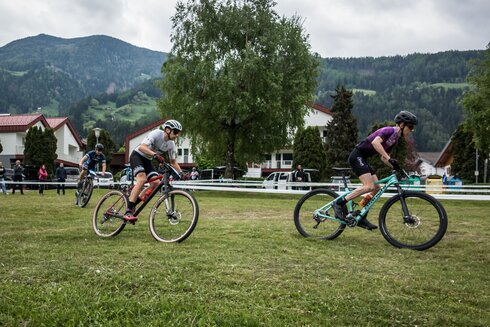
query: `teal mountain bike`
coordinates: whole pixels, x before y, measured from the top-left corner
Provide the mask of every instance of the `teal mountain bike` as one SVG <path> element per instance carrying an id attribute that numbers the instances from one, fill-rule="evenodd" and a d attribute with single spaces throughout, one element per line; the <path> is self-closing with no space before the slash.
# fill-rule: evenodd
<path id="1" fill-rule="evenodd" d="M 351 168 L 334 168 L 334 170 L 342 174 L 345 189 L 345 193 L 340 196 L 335 191 L 323 188 L 313 190 L 305 194 L 298 202 L 294 211 L 294 219 L 295 225 L 300 234 L 306 237 L 328 240 L 333 240 L 343 233 L 346 227 L 355 227 L 360 220 L 368 215 L 369 211 L 382 195 L 391 187 L 396 188 L 396 194 L 387 200 L 381 209 L 378 222 L 381 234 L 392 245 L 399 248 L 407 248 L 417 250 L 425 250 L 434 246 L 443 238 L 447 229 L 448 221 L 446 212 L 440 202 L 428 194 L 419 191 L 403 189 L 406 183 L 408 185 L 409 175 L 402 169 L 395 170 L 393 174 L 376 182 L 382 186 L 372 199 L 362 208 L 356 209 L 357 204 L 350 200 L 346 205 L 344 215 L 345 219 L 336 218 L 331 204 L 339 198 L 344 197 L 353 192 L 348 187 L 345 175 Z"/>

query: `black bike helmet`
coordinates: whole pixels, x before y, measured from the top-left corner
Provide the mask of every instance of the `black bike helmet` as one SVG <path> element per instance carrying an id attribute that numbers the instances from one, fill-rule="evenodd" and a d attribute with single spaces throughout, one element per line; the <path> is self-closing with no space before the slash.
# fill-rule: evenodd
<path id="1" fill-rule="evenodd" d="M 406 124 L 417 125 L 418 121 L 417 117 L 415 115 L 408 111 L 400 111 L 395 117 L 395 123 L 398 124 L 402 123 L 402 122 Z"/>
<path id="2" fill-rule="evenodd" d="M 104 146 L 100 143 L 99 143 L 95 145 L 95 149 L 101 151 L 105 150 L 104 149 Z"/>

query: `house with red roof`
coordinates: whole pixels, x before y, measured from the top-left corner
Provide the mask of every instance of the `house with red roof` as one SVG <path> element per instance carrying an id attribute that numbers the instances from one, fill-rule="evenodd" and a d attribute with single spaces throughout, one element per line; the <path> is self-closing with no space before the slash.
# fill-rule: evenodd
<path id="1" fill-rule="evenodd" d="M 81 139 L 68 118 L 67 117 L 47 118 L 40 114 L 0 114 L 0 142 L 4 150 L 0 154 L 0 160 L 8 167 L 14 164 L 17 159 L 23 161 L 26 134 L 31 127 L 37 126 L 43 130 L 46 128 L 52 128 L 57 139 L 57 152 L 58 158 L 56 162 L 62 162 L 67 166 L 77 166 L 83 154 L 82 150 L 83 146 Z"/>
<path id="2" fill-rule="evenodd" d="M 274 171 L 287 171 L 292 169 L 293 155 L 292 149 L 282 149 L 273 153 L 266 155 L 265 161 L 261 163 L 250 163 L 248 168 L 250 173 L 260 176 Z M 305 126 L 316 126 L 323 140 L 325 136 L 326 125 L 332 118 L 333 114 L 329 109 L 319 104 L 308 104 L 309 110 L 305 117 Z M 162 126 L 166 119 L 161 119 L 127 136 L 125 140 L 125 162 L 129 163 L 129 156 L 134 149 L 141 143 L 146 135 L 151 131 Z M 191 152 L 191 141 L 184 136 L 177 139 L 177 152 L 178 156 L 177 161 L 184 170 L 195 166 L 194 159 Z"/>

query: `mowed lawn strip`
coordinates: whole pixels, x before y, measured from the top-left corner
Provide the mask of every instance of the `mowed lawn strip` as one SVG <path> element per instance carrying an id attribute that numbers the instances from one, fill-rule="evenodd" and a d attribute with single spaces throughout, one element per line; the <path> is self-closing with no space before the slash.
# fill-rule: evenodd
<path id="1" fill-rule="evenodd" d="M 422 252 L 394 248 L 387 243 L 378 231 L 370 232 L 359 228 L 347 229 L 338 239 L 331 241 L 316 241 L 301 237 L 294 227 L 292 214 L 299 195 L 285 195 L 199 191 L 194 193 L 200 205 L 200 218 L 194 233 L 181 244 L 165 244 L 154 241 L 148 230 L 148 208 L 144 210 L 135 226 L 130 225 L 116 238 L 104 239 L 95 236 L 91 226 L 92 213 L 97 201 L 107 190 L 96 190 L 88 206 L 82 209 L 75 207 L 71 189 L 66 196 L 57 196 L 55 191 L 49 189 L 42 198 L 36 191 L 0 197 L 0 326 L 106 325 L 186 326 L 487 326 L 490 320 L 489 257 L 489 203 L 481 201 L 442 201 L 449 216 L 449 226 L 445 238 L 433 248 Z M 378 205 L 370 212 L 370 221 L 377 222 Z"/>

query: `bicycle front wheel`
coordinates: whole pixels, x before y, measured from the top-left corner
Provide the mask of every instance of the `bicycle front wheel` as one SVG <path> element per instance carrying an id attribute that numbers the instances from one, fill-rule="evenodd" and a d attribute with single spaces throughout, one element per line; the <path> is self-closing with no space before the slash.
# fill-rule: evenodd
<path id="1" fill-rule="evenodd" d="M 92 195 L 93 191 L 93 180 L 91 179 L 86 179 L 84 180 L 82 188 L 80 192 L 81 192 L 79 196 L 79 206 L 83 208 L 87 205 Z"/>
<path id="2" fill-rule="evenodd" d="M 331 240 L 337 238 L 344 230 L 346 225 L 331 219 L 319 217 L 316 211 L 321 208 L 338 197 L 337 193 L 331 190 L 325 189 L 316 189 L 305 194 L 298 202 L 294 211 L 294 222 L 299 233 L 305 237 L 310 237 L 320 239 Z M 323 212 L 324 215 L 335 216 L 333 208 L 329 208 Z"/>
<path id="3" fill-rule="evenodd" d="M 436 199 L 429 195 L 424 193 L 407 191 L 403 193 L 403 199 L 398 195 L 391 198 L 385 203 L 380 212 L 379 219 L 380 230 L 385 239 L 391 244 L 396 247 L 418 250 L 424 250 L 434 246 L 442 239 L 447 229 L 448 222 L 446 213 L 443 207 Z M 404 217 L 402 206 L 402 200 L 406 203 L 409 214 L 409 217 Z"/>
<path id="4" fill-rule="evenodd" d="M 121 232 L 125 227 L 125 223 L 123 218 L 128 206 L 128 201 L 125 195 L 119 191 L 111 191 L 104 195 L 96 205 L 93 215 L 92 224 L 94 232 L 99 236 L 104 237 L 108 237 L 115 236 Z"/>
<path id="5" fill-rule="evenodd" d="M 155 240 L 162 242 L 181 242 L 187 238 L 193 231 L 197 223 L 199 214 L 198 204 L 195 198 L 189 193 L 183 190 L 174 189 L 170 191 L 167 200 L 164 195 L 158 199 L 151 210 L 149 221 L 149 225 L 150 231 Z"/>

